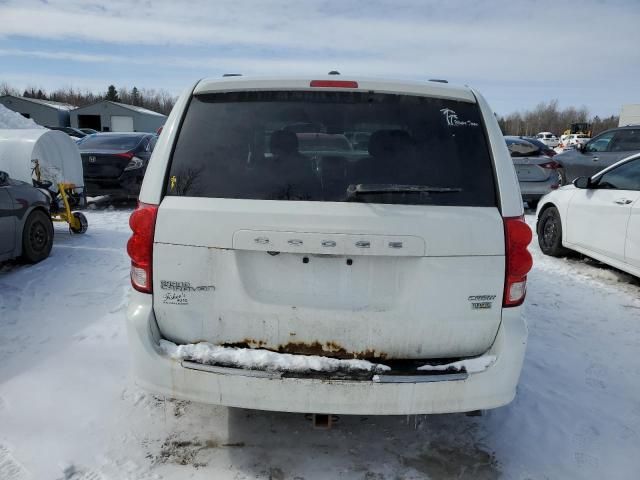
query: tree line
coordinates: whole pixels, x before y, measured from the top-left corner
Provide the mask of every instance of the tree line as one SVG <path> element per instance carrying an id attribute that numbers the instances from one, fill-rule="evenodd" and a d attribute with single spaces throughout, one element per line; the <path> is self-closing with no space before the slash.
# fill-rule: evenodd
<path id="1" fill-rule="evenodd" d="M 0 95 L 8 94 L 38 99 L 55 101 L 80 107 L 95 103 L 102 100 L 108 100 L 141 107 L 167 115 L 169 114 L 177 98 L 164 90 L 149 89 L 145 88 L 139 89 L 135 86 L 130 89 L 126 86 L 117 88 L 113 85 L 109 85 L 106 92 L 102 94 L 70 87 L 62 88 L 49 92 L 41 88 L 29 87 L 22 92 L 3 81 L 0 85 Z"/>
<path id="2" fill-rule="evenodd" d="M 543 131 L 548 131 L 560 136 L 565 130 L 569 129 L 572 123 L 587 123 L 591 125 L 591 133 L 595 135 L 607 129 L 618 126 L 619 117 L 615 115 L 603 118 L 596 115 L 591 116 L 587 107 L 576 108 L 572 106 L 559 108 L 558 99 L 539 103 L 534 109 L 521 112 L 514 112 L 504 116 L 497 115 L 499 124 L 504 135 L 511 135 L 532 136 Z"/>
<path id="3" fill-rule="evenodd" d="M 504 135 L 515 135 L 530 136 L 542 131 L 549 131 L 557 135 L 561 134 L 570 127 L 571 123 L 591 123 L 592 136 L 618 125 L 618 116 L 613 115 L 608 117 L 591 116 L 587 107 L 576 108 L 571 106 L 560 109 L 558 99 L 539 103 L 534 109 L 530 110 L 514 112 L 504 116 L 497 115 L 498 121 Z M 61 88 L 49 93 L 40 88 L 30 87 L 21 92 L 2 81 L 0 85 L 0 95 L 8 94 L 21 95 L 25 97 L 56 101 L 81 107 L 104 99 L 142 107 L 167 115 L 169 114 L 177 98 L 165 90 L 129 88 L 125 86 L 117 88 L 113 85 L 109 85 L 105 93 L 94 93 L 87 90 L 82 91 L 73 87 Z"/>

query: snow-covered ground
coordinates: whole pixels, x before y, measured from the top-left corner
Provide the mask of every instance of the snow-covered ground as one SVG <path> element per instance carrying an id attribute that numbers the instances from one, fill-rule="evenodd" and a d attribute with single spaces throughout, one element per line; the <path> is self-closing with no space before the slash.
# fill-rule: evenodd
<path id="1" fill-rule="evenodd" d="M 69 480 L 184 479 L 408 479 L 412 478 L 527 479 L 638 479 L 640 467 L 640 281 L 589 260 L 545 258 L 534 244 L 534 264 L 525 311 L 530 326 L 530 341 L 517 397 L 513 403 L 479 418 L 456 415 L 397 417 L 342 417 L 331 431 L 313 430 L 302 415 L 239 410 L 157 398 L 136 388 L 131 381 L 123 316 L 128 294 L 128 263 L 124 248 L 128 235 L 127 210 L 88 210 L 89 230 L 84 236 L 71 236 L 58 224 L 52 257 L 35 266 L 12 264 L 0 267 L 0 479 Z"/>

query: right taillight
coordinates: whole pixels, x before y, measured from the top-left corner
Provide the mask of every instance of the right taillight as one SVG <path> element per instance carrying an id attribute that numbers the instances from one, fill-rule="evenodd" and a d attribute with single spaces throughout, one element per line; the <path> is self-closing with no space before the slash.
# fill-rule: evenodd
<path id="1" fill-rule="evenodd" d="M 136 209 L 130 216 L 129 223 L 131 229 L 133 233 L 127 244 L 127 252 L 131 259 L 131 282 L 134 289 L 144 293 L 152 293 L 152 264 L 153 242 L 158 205 L 139 203 Z"/>
<path id="2" fill-rule="evenodd" d="M 531 269 L 533 265 L 533 260 L 531 255 L 527 248 L 532 239 L 532 232 L 522 217 L 511 217 L 504 218 L 505 240 L 505 282 L 503 302 L 503 307 L 514 307 L 522 304 L 526 295 L 526 286 L 527 274 Z"/>

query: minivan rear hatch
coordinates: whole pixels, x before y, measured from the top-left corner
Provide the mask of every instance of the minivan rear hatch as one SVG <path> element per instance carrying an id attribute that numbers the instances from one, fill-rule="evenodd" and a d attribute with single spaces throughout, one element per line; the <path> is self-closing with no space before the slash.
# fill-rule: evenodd
<path id="1" fill-rule="evenodd" d="M 483 353 L 491 346 L 500 322 L 505 270 L 503 219 L 498 211 L 492 163 L 478 106 L 470 100 L 365 91 L 312 88 L 300 91 L 223 92 L 194 95 L 179 130 L 156 223 L 153 262 L 154 308 L 161 335 L 177 344 L 200 342 L 348 358 L 420 359 L 469 356 Z"/>

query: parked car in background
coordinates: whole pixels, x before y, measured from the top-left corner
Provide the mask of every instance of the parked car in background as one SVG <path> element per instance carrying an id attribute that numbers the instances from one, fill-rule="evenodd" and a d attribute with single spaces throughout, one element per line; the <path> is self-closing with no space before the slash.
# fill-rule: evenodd
<path id="1" fill-rule="evenodd" d="M 36 263 L 48 257 L 52 247 L 54 232 L 53 226 L 50 216 L 50 196 L 43 191 L 24 182 L 12 179 L 5 171 L 0 171 L 0 262 L 19 257 L 31 263 Z"/>
<path id="2" fill-rule="evenodd" d="M 527 203 L 530 208 L 535 208 L 540 198 L 551 191 L 558 188 L 561 182 L 562 174 L 559 164 L 543 152 L 547 147 L 543 144 L 537 145 L 534 141 L 512 136 L 506 136 L 505 138 L 517 175 L 523 200 Z"/>
<path id="3" fill-rule="evenodd" d="M 553 256 L 562 256 L 572 249 L 634 275 L 640 277 L 640 154 L 634 154 L 590 177 L 578 177 L 573 183 L 547 195 L 540 201 L 537 214 L 538 242 L 543 253 Z"/>
<path id="4" fill-rule="evenodd" d="M 52 130 L 58 130 L 68 134 L 68 135 L 77 139 L 79 139 L 84 138 L 87 134 L 79 129 L 78 129 L 71 127 L 46 126 L 45 128 Z"/>
<path id="5" fill-rule="evenodd" d="M 571 147 L 576 147 L 579 145 L 583 145 L 587 143 L 591 138 L 589 135 L 585 134 L 571 134 L 567 137 L 566 141 L 568 146 Z"/>
<path id="6" fill-rule="evenodd" d="M 344 153 L 353 151 L 352 146 L 345 135 L 341 134 L 313 133 L 296 133 L 300 152 L 311 152 L 318 154 Z"/>
<path id="7" fill-rule="evenodd" d="M 551 148 L 544 143 L 537 139 L 532 137 L 528 137 L 520 136 L 519 138 L 523 139 L 527 141 L 540 148 L 542 153 L 550 157 L 557 155 L 557 152 L 552 148 Z"/>
<path id="8" fill-rule="evenodd" d="M 559 143 L 559 139 L 553 133 L 549 132 L 541 132 L 536 135 L 536 139 L 548 146 L 548 147 L 553 148 L 557 147 Z"/>
<path id="9" fill-rule="evenodd" d="M 80 128 L 79 130 L 86 134 L 87 135 L 96 134 L 94 133 L 99 133 L 98 131 L 90 128 Z"/>
<path id="10" fill-rule="evenodd" d="M 564 175 L 563 184 L 569 183 L 579 176 L 591 176 L 605 168 L 636 152 L 640 152 L 640 126 L 617 127 L 606 131 L 589 140 L 585 145 L 561 153 L 553 158 L 561 164 Z"/>
<path id="11" fill-rule="evenodd" d="M 234 91 L 229 93 L 229 81 L 201 80 L 176 102 L 144 179 L 138 206 L 129 219 L 133 234 L 128 243 L 133 289 L 126 318 L 135 375 L 141 385 L 162 395 L 244 408 L 330 414 L 404 414 L 458 412 L 499 407 L 513 400 L 524 356 L 527 331 L 520 309 L 532 260 L 527 248 L 532 233 L 523 219 L 523 206 L 509 153 L 492 109 L 476 90 L 436 82 L 413 83 L 376 80 L 343 79 L 334 75 L 321 78 L 234 79 Z M 367 146 L 353 152 L 345 134 L 371 128 Z"/>
<path id="12" fill-rule="evenodd" d="M 134 197 L 138 195 L 148 162 L 158 137 L 153 134 L 145 133 L 98 133 L 85 137 L 78 145 L 81 154 L 84 172 L 86 194 L 90 196 L 105 195 Z"/>

